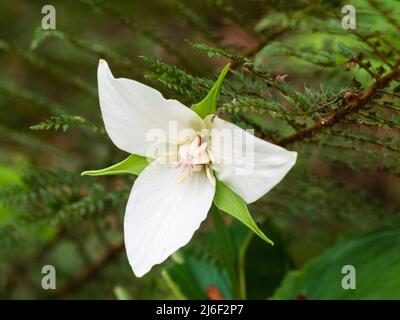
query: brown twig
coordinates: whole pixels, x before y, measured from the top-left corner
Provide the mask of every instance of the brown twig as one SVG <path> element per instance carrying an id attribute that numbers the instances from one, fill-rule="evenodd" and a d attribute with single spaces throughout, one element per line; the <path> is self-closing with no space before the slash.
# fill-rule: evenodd
<path id="1" fill-rule="evenodd" d="M 280 140 L 278 144 L 284 146 L 313 136 L 323 130 L 332 126 L 337 123 L 348 115 L 357 111 L 368 103 L 379 90 L 385 87 L 394 79 L 399 75 L 400 60 L 393 69 L 383 77 L 376 79 L 372 85 L 363 93 L 357 94 L 350 95 L 345 106 L 337 111 L 322 119 L 318 119 L 312 126 L 302 129 L 291 135 Z"/>

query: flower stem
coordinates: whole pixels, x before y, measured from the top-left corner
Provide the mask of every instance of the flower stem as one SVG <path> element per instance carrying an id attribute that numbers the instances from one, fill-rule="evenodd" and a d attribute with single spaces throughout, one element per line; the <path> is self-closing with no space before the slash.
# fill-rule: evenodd
<path id="1" fill-rule="evenodd" d="M 232 244 L 232 240 L 229 234 L 226 229 L 224 224 L 221 218 L 218 208 L 213 204 L 210 211 L 213 217 L 215 223 L 216 229 L 222 249 L 222 254 L 224 261 L 224 263 L 229 275 L 232 287 L 233 297 L 236 299 L 240 298 L 239 279 L 236 270 L 236 261 L 234 249 Z"/>
<path id="2" fill-rule="evenodd" d="M 239 251 L 238 260 L 238 271 L 239 277 L 240 295 L 241 299 L 247 299 L 246 282 L 246 278 L 245 259 L 248 248 L 251 241 L 254 237 L 254 233 L 253 232 L 249 232 L 246 236 L 242 243 Z"/>

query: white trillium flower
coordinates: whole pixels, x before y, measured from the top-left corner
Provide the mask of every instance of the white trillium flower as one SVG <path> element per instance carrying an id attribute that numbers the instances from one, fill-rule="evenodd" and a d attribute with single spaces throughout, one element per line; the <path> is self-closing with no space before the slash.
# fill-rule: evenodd
<path id="1" fill-rule="evenodd" d="M 178 101 L 164 98 L 160 92 L 139 82 L 123 78 L 114 78 L 105 60 L 100 60 L 98 68 L 98 86 L 101 111 L 107 134 L 117 147 L 133 155 L 148 156 L 153 143 L 148 138 L 148 133 L 155 130 L 169 131 L 171 122 L 176 123 L 178 133 L 185 131 L 189 133 L 181 140 L 166 136 L 165 145 L 173 146 L 173 151 L 154 155 L 154 159 L 140 173 L 133 186 L 126 208 L 124 224 L 124 234 L 127 257 L 135 275 L 140 277 L 147 273 L 154 265 L 159 264 L 180 248 L 186 245 L 207 215 L 213 202 L 216 189 L 216 179 L 232 190 L 247 203 L 254 202 L 278 184 L 295 163 L 297 154 L 258 138 L 236 126 L 213 115 L 209 115 L 203 119 L 195 112 Z M 220 131 L 231 132 L 234 138 L 234 131 L 242 133 L 243 139 L 226 141 L 217 136 Z M 243 173 L 239 163 L 243 154 L 252 160 L 252 167 Z M 228 143 L 235 150 L 227 155 L 222 151 Z M 247 150 L 247 144 L 252 144 L 252 150 Z M 173 161 L 164 161 L 172 155 Z"/>

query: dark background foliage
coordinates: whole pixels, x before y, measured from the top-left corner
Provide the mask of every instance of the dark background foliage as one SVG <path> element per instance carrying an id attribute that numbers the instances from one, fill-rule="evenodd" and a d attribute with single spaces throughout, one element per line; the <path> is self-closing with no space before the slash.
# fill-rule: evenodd
<path id="1" fill-rule="evenodd" d="M 399 237 L 398 233 L 400 200 L 399 177 L 400 87 L 399 74 L 400 52 L 400 1 L 351 1 L 357 10 L 357 30 L 342 30 L 342 1 L 244 1 L 222 0 L 193 1 L 175 0 L 143 1 L 52 1 L 57 13 L 57 30 L 40 29 L 43 1 L 0 2 L 0 201 L 0 298 L 130 298 L 139 299 L 166 298 L 232 298 L 231 287 L 221 260 L 221 251 L 215 238 L 213 222 L 208 219 L 185 249 L 140 279 L 134 278 L 124 252 L 122 222 L 125 204 L 134 178 L 125 176 L 97 178 L 79 177 L 83 170 L 106 167 L 127 157 L 114 146 L 105 135 L 98 105 L 96 71 L 99 58 L 107 59 L 115 75 L 142 81 L 158 89 L 167 97 L 177 98 L 189 106 L 205 95 L 222 67 L 230 60 L 232 68 L 222 86 L 218 114 L 244 128 L 254 128 L 257 136 L 298 152 L 298 163 L 281 184 L 249 209 L 276 244 L 273 248 L 257 239 L 238 223 L 226 217 L 226 224 L 235 245 L 243 295 L 249 298 L 400 298 L 400 286 L 391 280 L 400 276 Z M 343 291 L 340 287 L 342 264 L 356 264 L 360 291 Z M 46 264 L 55 265 L 57 272 L 57 290 L 46 291 L 41 288 L 41 267 Z"/>

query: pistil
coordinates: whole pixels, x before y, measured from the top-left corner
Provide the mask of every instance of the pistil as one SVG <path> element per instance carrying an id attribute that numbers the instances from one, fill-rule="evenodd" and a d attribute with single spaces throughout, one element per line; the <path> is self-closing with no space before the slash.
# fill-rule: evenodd
<path id="1" fill-rule="evenodd" d="M 212 184 L 215 185 L 215 179 L 212 172 L 210 165 L 212 164 L 212 155 L 210 158 L 210 154 L 208 150 L 208 146 L 207 142 L 198 135 L 197 137 L 190 142 L 181 145 L 178 149 L 178 166 L 183 166 L 185 171 L 179 180 L 179 184 L 185 182 L 194 172 L 198 172 L 205 169 L 207 177 Z"/>

